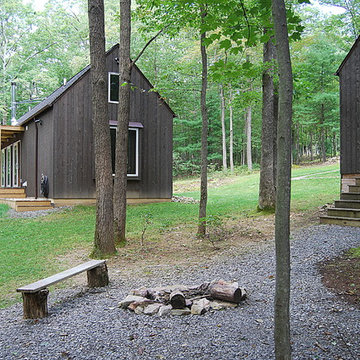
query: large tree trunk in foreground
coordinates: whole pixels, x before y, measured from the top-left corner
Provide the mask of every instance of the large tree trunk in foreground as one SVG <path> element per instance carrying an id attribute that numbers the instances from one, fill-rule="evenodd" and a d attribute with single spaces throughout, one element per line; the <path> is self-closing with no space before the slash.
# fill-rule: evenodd
<path id="1" fill-rule="evenodd" d="M 107 86 L 107 79 L 105 54 L 104 13 L 104 7 L 103 0 L 89 0 L 88 5 L 90 40 L 91 83 L 92 95 L 92 112 L 93 132 L 95 159 L 96 202 L 96 219 L 94 245 L 93 255 L 97 257 L 103 257 L 116 251 L 114 243 L 113 220 L 113 191 L 110 136 L 108 113 Z"/>
<path id="2" fill-rule="evenodd" d="M 115 175 L 114 186 L 114 217 L 115 241 L 120 244 L 126 242 L 125 232 L 126 228 L 126 202 L 127 180 L 127 167 L 128 129 L 130 114 L 130 79 L 131 73 L 130 50 L 131 28 L 131 0 L 120 0 L 120 32 L 119 55 L 119 100 L 117 122 L 118 120 L 116 135 Z"/>
<path id="3" fill-rule="evenodd" d="M 272 0 L 272 11 L 274 24 L 277 56 L 279 67 L 279 110 L 277 144 L 277 174 L 275 228 L 276 268 L 276 284 L 274 310 L 275 326 L 274 330 L 275 350 L 276 359 L 291 359 L 290 333 L 290 315 L 289 311 L 290 293 L 290 246 L 289 242 L 290 230 L 290 183 L 291 175 L 291 130 L 293 85 L 288 36 L 286 17 L 286 12 L 284 0 Z"/>
<path id="4" fill-rule="evenodd" d="M 202 72 L 201 104 L 202 124 L 201 147 L 201 176 L 200 195 L 199 218 L 198 235 L 203 237 L 206 233 L 206 224 L 205 217 L 206 219 L 207 196 L 207 163 L 208 145 L 207 141 L 208 131 L 208 118 L 206 102 L 207 80 L 207 57 L 206 48 L 203 42 L 206 36 L 206 32 L 202 32 L 200 38 L 201 42 Z M 206 9 L 202 8 L 202 12 L 201 16 L 203 20 L 206 16 Z"/>
<path id="5" fill-rule="evenodd" d="M 272 72 L 273 70 L 269 63 L 275 59 L 275 49 L 271 39 L 263 46 L 263 61 L 266 68 L 263 73 L 262 80 L 263 93 L 262 96 L 263 101 L 262 110 L 262 131 L 261 154 L 260 180 L 259 191 L 259 204 L 258 206 L 260 210 L 275 210 L 275 188 L 274 165 L 274 136 L 275 138 L 274 129 L 277 122 L 275 118 L 275 92 Z"/>

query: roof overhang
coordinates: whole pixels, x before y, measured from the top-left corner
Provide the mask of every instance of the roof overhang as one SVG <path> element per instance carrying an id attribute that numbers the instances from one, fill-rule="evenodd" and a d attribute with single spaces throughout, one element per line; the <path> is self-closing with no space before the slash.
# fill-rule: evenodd
<path id="1" fill-rule="evenodd" d="M 339 76 L 341 71 L 345 64 L 348 60 L 352 54 L 354 50 L 358 45 L 358 44 L 360 41 L 360 35 L 356 40 L 355 42 L 346 56 L 339 67 L 335 73 L 335 75 Z"/>
<path id="2" fill-rule="evenodd" d="M 14 140 L 18 134 L 24 132 L 24 127 L 20 126 L 2 125 L 0 125 L 1 148 L 2 149 L 13 142 L 12 140 Z"/>

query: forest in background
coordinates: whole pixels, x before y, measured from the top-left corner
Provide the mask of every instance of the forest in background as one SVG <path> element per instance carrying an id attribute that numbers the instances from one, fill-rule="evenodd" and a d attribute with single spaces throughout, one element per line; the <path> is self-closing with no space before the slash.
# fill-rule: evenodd
<path id="1" fill-rule="evenodd" d="M 0 110 L 2 123 L 11 123 L 11 82 L 17 82 L 17 102 L 25 102 L 17 105 L 17 118 L 64 83 L 64 79 L 69 79 L 89 63 L 89 37 L 87 13 L 87 1 L 62 0 L 49 0 L 41 10 L 36 10 L 31 2 L 25 3 L 20 0 L 3 0 L 0 12 Z M 335 5 L 343 11 L 337 14 L 320 11 L 316 6 L 292 4 L 297 22 L 301 20 L 301 36 L 291 42 L 291 50 L 294 79 L 293 151 L 293 162 L 319 159 L 323 161 L 328 157 L 337 155 L 339 148 L 339 98 L 338 79 L 334 74 L 358 35 L 360 7 L 357 1 L 327 0 L 319 3 Z M 261 43 L 257 43 L 241 52 L 231 51 L 225 42 L 217 42 L 208 46 L 209 77 L 208 98 L 209 132 L 208 140 L 209 148 L 208 159 L 210 168 L 218 170 L 230 167 L 229 151 L 230 143 L 230 120 L 233 124 L 233 161 L 235 167 L 246 166 L 250 167 L 260 163 L 261 150 L 262 76 L 264 69 Z M 185 28 L 176 33 L 165 32 L 149 46 L 137 64 L 156 89 L 171 107 L 177 116 L 174 120 L 174 176 L 185 176 L 200 173 L 201 121 L 200 100 L 201 78 L 201 57 L 199 43 L 199 34 Z M 137 12 L 134 4 L 134 13 L 132 27 L 132 56 L 136 57 L 145 44 L 156 33 L 147 26 L 146 14 Z M 105 0 L 107 49 L 119 41 L 119 2 L 115 0 Z M 222 118 L 225 125 L 226 147 L 226 162 L 222 143 L 223 133 Z M 247 143 L 252 152 L 246 151 Z"/>

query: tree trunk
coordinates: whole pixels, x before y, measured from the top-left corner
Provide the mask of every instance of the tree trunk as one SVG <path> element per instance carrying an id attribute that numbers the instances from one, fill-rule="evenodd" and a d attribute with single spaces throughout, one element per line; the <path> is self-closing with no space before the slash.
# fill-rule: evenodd
<path id="1" fill-rule="evenodd" d="M 126 202 L 127 180 L 127 165 L 128 129 L 130 114 L 130 81 L 131 74 L 130 51 L 131 27 L 131 0 L 120 0 L 120 32 L 119 55 L 119 99 L 116 138 L 115 171 L 114 190 L 114 219 L 115 239 L 116 243 L 123 244 L 126 242 L 125 229 L 126 231 Z"/>
<path id="2" fill-rule="evenodd" d="M 170 303 L 174 309 L 182 309 L 186 307 L 186 302 L 184 294 L 180 291 L 173 291 L 170 295 Z"/>
<path id="3" fill-rule="evenodd" d="M 232 174 L 234 172 L 233 145 L 233 112 L 232 101 L 233 99 L 232 94 L 232 90 L 230 86 L 229 113 L 229 153 L 230 169 Z"/>
<path id="4" fill-rule="evenodd" d="M 226 139 L 225 119 L 225 102 L 224 89 L 222 84 L 220 87 L 221 108 L 221 116 L 222 136 L 222 155 L 223 171 L 227 171 L 227 158 Z"/>
<path id="5" fill-rule="evenodd" d="M 112 173 L 111 154 L 110 131 L 108 114 L 107 85 L 107 79 L 105 53 L 104 12 L 104 7 L 103 0 L 89 0 L 88 5 L 90 40 L 91 85 L 92 93 L 92 112 L 93 132 L 95 159 L 96 204 L 96 219 L 93 256 L 102 257 L 116 252 L 114 242 L 113 219 L 113 192 Z"/>
<path id="6" fill-rule="evenodd" d="M 230 302 L 235 303 L 240 303 L 241 300 L 243 300 L 242 292 L 237 283 L 231 283 L 220 280 L 210 286 L 210 295 L 212 298 Z"/>
<path id="7" fill-rule="evenodd" d="M 198 235 L 203 237 L 206 233 L 206 224 L 205 217 L 206 219 L 207 196 L 207 161 L 208 145 L 207 141 L 208 131 L 208 118 L 206 102 L 207 80 L 207 55 L 206 48 L 203 42 L 206 36 L 206 32 L 202 32 L 200 36 L 200 41 L 202 64 L 202 76 L 201 99 L 202 128 L 201 143 L 201 177 L 200 194 L 199 217 Z M 202 6 L 201 13 L 202 23 L 204 22 L 204 18 L 207 16 L 206 9 Z"/>
<path id="8" fill-rule="evenodd" d="M 274 117 L 276 121 L 273 125 L 274 136 L 273 141 L 273 154 L 274 158 L 273 162 L 274 166 L 274 172 L 273 177 L 274 175 L 275 193 L 275 204 L 276 202 L 276 191 L 277 171 L 277 128 L 278 124 L 279 108 L 279 93 L 278 84 L 274 84 Z M 275 53 L 276 55 L 276 50 Z"/>
<path id="9" fill-rule="evenodd" d="M 290 246 L 289 242 L 290 230 L 290 210 L 291 170 L 291 131 L 293 85 L 286 16 L 286 12 L 284 0 L 272 0 L 272 12 L 274 24 L 277 56 L 279 67 L 279 110 L 277 144 L 277 181 L 275 227 L 276 269 L 276 281 L 274 310 L 275 326 L 274 330 L 275 350 L 276 359 L 291 359 L 290 332 L 290 314 L 289 310 L 290 294 Z"/>
<path id="10" fill-rule="evenodd" d="M 262 134 L 261 157 L 260 175 L 259 196 L 259 204 L 258 206 L 260 210 L 275 210 L 275 190 L 274 167 L 274 129 L 277 122 L 275 118 L 275 94 L 273 77 L 272 73 L 273 69 L 269 66 L 271 61 L 275 60 L 275 49 L 271 38 L 263 47 L 263 60 L 266 69 L 263 73 L 262 80 L 263 93 L 262 118 Z"/>
<path id="11" fill-rule="evenodd" d="M 246 111 L 246 119 L 245 124 L 246 122 L 246 140 L 247 138 L 246 145 L 246 150 L 247 166 L 250 171 L 252 170 L 252 150 L 251 135 L 252 115 L 252 109 L 249 105 Z"/>
<path id="12" fill-rule="evenodd" d="M 325 121 L 325 113 L 324 104 L 321 104 L 321 119 L 320 134 L 320 138 L 321 156 L 322 162 L 326 162 L 326 151 L 325 140 L 326 138 L 325 133 L 325 129 L 324 125 Z"/>

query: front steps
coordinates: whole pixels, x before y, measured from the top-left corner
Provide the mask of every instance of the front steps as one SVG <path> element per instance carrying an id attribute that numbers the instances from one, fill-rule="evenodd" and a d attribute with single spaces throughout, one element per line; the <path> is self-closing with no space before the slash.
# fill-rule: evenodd
<path id="1" fill-rule="evenodd" d="M 0 188 L 0 199 L 17 198 L 26 198 L 25 188 Z"/>
<path id="2" fill-rule="evenodd" d="M 360 179 L 356 179 L 355 185 L 349 185 L 349 192 L 343 192 L 340 196 L 340 200 L 335 200 L 333 208 L 327 208 L 327 215 L 320 216 L 320 224 L 332 224 L 336 225 L 349 226 L 360 227 Z"/>
<path id="3" fill-rule="evenodd" d="M 37 198 L 39 199 L 32 198 L 28 198 L 24 188 L 0 188 L 0 203 L 5 204 L 9 206 L 13 209 L 18 212 L 31 211 L 52 209 L 53 207 L 51 200 L 43 198 Z"/>

